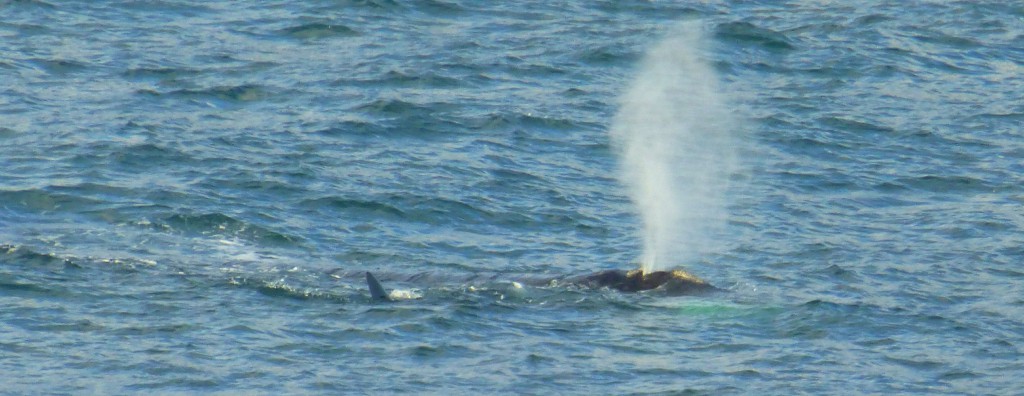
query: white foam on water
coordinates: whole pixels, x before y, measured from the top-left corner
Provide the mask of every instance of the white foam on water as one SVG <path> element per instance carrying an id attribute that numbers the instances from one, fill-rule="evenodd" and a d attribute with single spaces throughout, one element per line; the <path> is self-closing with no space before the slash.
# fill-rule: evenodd
<path id="1" fill-rule="evenodd" d="M 392 300 L 408 300 L 419 299 L 423 297 L 422 293 L 418 290 L 412 289 L 394 289 L 389 292 L 388 297 Z"/>

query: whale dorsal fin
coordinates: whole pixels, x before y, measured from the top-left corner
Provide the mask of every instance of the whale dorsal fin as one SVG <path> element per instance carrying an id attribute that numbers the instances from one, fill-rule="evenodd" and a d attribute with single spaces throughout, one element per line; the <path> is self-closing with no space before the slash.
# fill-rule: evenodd
<path id="1" fill-rule="evenodd" d="M 366 272 L 366 279 L 369 290 L 372 298 L 376 300 L 390 300 L 388 294 L 380 283 L 370 272 Z"/>

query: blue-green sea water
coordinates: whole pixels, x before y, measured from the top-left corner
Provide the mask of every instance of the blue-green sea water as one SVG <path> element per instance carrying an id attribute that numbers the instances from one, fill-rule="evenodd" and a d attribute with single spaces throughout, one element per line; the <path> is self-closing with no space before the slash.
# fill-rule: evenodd
<path id="1" fill-rule="evenodd" d="M 1024 8 L 1016 1 L 484 1 L 328 0 L 249 2 L 152 0 L 125 2 L 0 0 L 0 394 L 262 393 L 387 394 L 1015 394 L 1024 386 Z M 690 50 L 710 66 L 736 138 L 736 168 L 728 175 L 724 226 L 714 231 L 714 247 L 678 264 L 725 291 L 705 296 L 670 296 L 658 290 L 636 293 L 511 282 L 522 279 L 560 279 L 607 269 L 635 269 L 642 254 L 645 227 L 620 171 L 622 158 L 609 132 L 647 52 L 685 23 L 698 26 L 705 44 Z M 361 276 L 372 270 L 386 286 L 407 294 L 394 302 L 372 302 Z"/>

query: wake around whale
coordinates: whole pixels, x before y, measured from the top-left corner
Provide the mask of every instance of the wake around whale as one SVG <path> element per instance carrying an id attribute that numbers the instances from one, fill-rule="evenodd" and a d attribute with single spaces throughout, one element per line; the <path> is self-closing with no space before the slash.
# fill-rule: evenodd
<path id="1" fill-rule="evenodd" d="M 559 283 L 595 289 L 607 288 L 624 292 L 638 292 L 650 290 L 663 290 L 666 294 L 675 296 L 684 295 L 698 295 L 720 290 L 709 283 L 686 271 L 679 269 L 667 271 L 655 271 L 646 273 L 639 269 L 627 271 L 623 270 L 607 270 L 588 275 L 568 278 Z M 365 272 L 366 280 L 372 300 L 390 301 L 391 297 L 383 286 L 371 272 Z M 552 278 L 544 282 L 534 281 L 530 283 L 552 283 Z"/>

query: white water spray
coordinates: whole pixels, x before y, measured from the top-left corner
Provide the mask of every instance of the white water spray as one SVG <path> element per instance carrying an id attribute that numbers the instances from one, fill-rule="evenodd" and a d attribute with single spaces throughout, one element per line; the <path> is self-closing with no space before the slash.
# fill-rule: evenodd
<path id="1" fill-rule="evenodd" d="M 726 224 L 726 188 L 735 163 L 734 123 L 728 110 L 713 69 L 700 58 L 701 26 L 696 23 L 686 23 L 673 30 L 645 55 L 636 78 L 624 96 L 610 132 L 613 143 L 620 149 L 622 178 L 639 210 L 644 228 L 644 246 L 641 268 L 644 272 L 666 269 L 687 264 L 717 247 L 715 233 Z"/>

